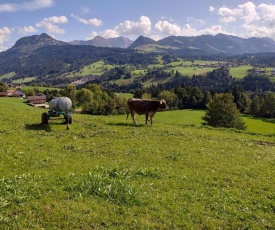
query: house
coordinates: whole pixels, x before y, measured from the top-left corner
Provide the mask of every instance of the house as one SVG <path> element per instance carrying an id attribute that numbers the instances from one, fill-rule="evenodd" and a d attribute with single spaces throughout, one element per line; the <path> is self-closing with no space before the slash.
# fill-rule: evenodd
<path id="1" fill-rule="evenodd" d="M 0 97 L 7 97 L 8 96 L 8 92 L 0 92 Z"/>
<path id="2" fill-rule="evenodd" d="M 13 94 L 14 97 L 23 98 L 25 98 L 25 93 L 22 91 L 17 89 Z"/>
<path id="3" fill-rule="evenodd" d="M 7 96 L 12 97 L 13 97 L 13 95 L 16 90 L 14 89 L 8 89 L 7 92 L 8 93 Z"/>
<path id="4" fill-rule="evenodd" d="M 255 72 L 257 74 L 262 74 L 266 73 L 266 70 L 262 69 L 256 69 Z"/>

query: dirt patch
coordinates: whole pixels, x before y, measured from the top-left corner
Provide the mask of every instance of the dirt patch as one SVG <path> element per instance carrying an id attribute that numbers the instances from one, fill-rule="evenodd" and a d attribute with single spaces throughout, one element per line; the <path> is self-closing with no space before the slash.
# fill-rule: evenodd
<path id="1" fill-rule="evenodd" d="M 275 143 L 271 142 L 255 141 L 256 144 L 266 146 L 275 146 Z"/>

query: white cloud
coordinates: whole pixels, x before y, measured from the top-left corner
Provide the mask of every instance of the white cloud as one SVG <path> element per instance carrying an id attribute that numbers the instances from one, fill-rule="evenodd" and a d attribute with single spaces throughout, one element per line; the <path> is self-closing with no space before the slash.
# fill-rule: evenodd
<path id="1" fill-rule="evenodd" d="M 199 30 L 193 27 L 189 24 L 186 24 L 182 27 L 177 26 L 179 25 L 172 24 L 166 21 L 158 21 L 155 26 L 155 28 L 165 36 L 173 36 L 171 35 L 178 36 L 197 36 L 205 34 L 208 34 L 215 35 L 219 33 L 230 34 L 224 30 L 223 29 L 221 25 L 214 25 L 210 27 L 202 29 Z"/>
<path id="2" fill-rule="evenodd" d="M 159 21 L 155 24 L 155 28 L 162 33 L 166 35 L 174 35 L 176 36 L 181 34 L 181 28 L 178 26 L 174 24 L 172 24 L 167 21 Z"/>
<path id="3" fill-rule="evenodd" d="M 215 7 L 211 6 L 209 8 L 209 12 L 214 12 L 215 11 Z"/>
<path id="4" fill-rule="evenodd" d="M 52 16 L 54 17 L 44 18 L 43 20 L 44 22 L 54 24 L 63 24 L 68 22 L 67 18 L 64 16 L 58 16 L 60 17 L 56 16 Z"/>
<path id="5" fill-rule="evenodd" d="M 275 5 L 260 4 L 257 8 L 258 8 L 261 20 L 268 21 L 268 22 L 272 22 L 273 21 L 274 23 L 275 17 Z"/>
<path id="6" fill-rule="evenodd" d="M 97 32 L 93 31 L 86 37 L 86 40 L 91 40 L 97 36 L 99 34 Z"/>
<path id="7" fill-rule="evenodd" d="M 79 16 L 72 14 L 71 15 L 72 17 L 78 21 L 82 23 L 87 25 L 91 25 L 95 27 L 98 27 L 102 25 L 102 21 L 98 19 L 94 18 L 90 19 L 87 20 L 79 17 Z"/>
<path id="8" fill-rule="evenodd" d="M 244 37 L 248 37 L 246 38 L 253 37 L 273 37 L 274 39 L 275 35 L 275 29 L 273 29 L 273 30 L 268 27 L 264 26 L 260 26 L 248 24 L 244 24 L 243 27 L 245 30 L 245 32 L 241 35 Z"/>
<path id="9" fill-rule="evenodd" d="M 10 34 L 11 36 L 12 32 L 8 27 L 2 27 L 4 28 L 0 28 L 0 45 L 1 45 L 6 41 L 8 41 L 9 37 Z"/>
<path id="10" fill-rule="evenodd" d="M 218 16 L 220 16 L 219 21 L 224 24 L 235 23 L 236 28 L 243 28 L 242 33 L 238 36 L 249 37 L 253 36 L 257 37 L 261 37 L 265 36 L 270 37 L 274 39 L 275 37 L 275 4 L 264 4 L 264 3 L 257 5 L 252 2 L 253 1 L 248 1 L 247 3 L 241 4 L 234 8 L 230 8 L 225 6 L 221 7 L 216 10 Z"/>
<path id="11" fill-rule="evenodd" d="M 101 36 L 106 39 L 110 38 L 119 37 L 119 33 L 117 31 L 110 29 L 108 29 L 102 32 L 98 33 L 94 31 L 93 31 L 89 34 L 90 35 L 85 38 L 88 40 L 90 40 L 94 38 L 99 35 L 100 36 Z"/>
<path id="12" fill-rule="evenodd" d="M 53 5 L 53 0 L 32 0 L 34 1 L 24 2 L 23 2 L 19 4 L 14 4 L 10 3 L 0 4 L 0 12 L 8 12 L 25 11 L 32 11 L 41 9 L 45 8 L 50 7 Z"/>
<path id="13" fill-rule="evenodd" d="M 20 34 L 24 34 L 23 35 L 37 32 L 37 30 L 32 26 L 24 26 L 26 27 L 19 28 L 18 31 Z"/>
<path id="14" fill-rule="evenodd" d="M 187 17 L 187 22 L 198 24 L 205 24 L 205 21 L 201 19 L 199 19 L 192 17 Z"/>
<path id="15" fill-rule="evenodd" d="M 121 23 L 117 26 L 116 26 L 114 30 L 118 32 L 119 34 L 128 35 L 148 35 L 151 31 L 151 22 L 149 17 L 145 16 L 141 16 L 137 22 L 126 20 L 125 22 Z"/>
<path id="16" fill-rule="evenodd" d="M 42 27 L 46 29 L 48 33 L 64 34 L 65 32 L 65 30 L 58 27 L 56 24 L 63 24 L 68 22 L 67 18 L 64 16 L 59 16 L 61 17 L 55 16 L 48 18 L 44 18 L 41 22 L 37 23 L 36 22 L 36 27 Z"/>
<path id="17" fill-rule="evenodd" d="M 219 18 L 219 20 L 221 23 L 225 23 L 226 24 L 231 23 L 236 21 L 236 18 L 232 16 L 228 16 L 230 17 L 223 17 Z"/>
<path id="18" fill-rule="evenodd" d="M 220 20 L 226 22 L 226 23 L 236 21 L 236 18 L 243 20 L 247 23 L 260 20 L 259 14 L 257 11 L 256 5 L 254 3 L 250 2 L 246 2 L 246 3 L 237 6 L 236 8 L 232 9 L 229 8 L 224 6 L 225 7 L 221 7 L 217 10 L 217 14 L 222 17 Z M 234 17 L 234 21 L 233 19 Z"/>
<path id="19" fill-rule="evenodd" d="M 215 35 L 219 33 L 227 34 L 231 34 L 233 33 L 229 33 L 224 30 L 223 29 L 221 25 L 214 25 L 208 28 L 203 29 L 197 32 L 201 35 L 206 34 Z"/>
<path id="20" fill-rule="evenodd" d="M 110 29 L 108 29 L 106 30 L 101 33 L 100 32 L 100 36 L 101 36 L 107 39 L 110 38 L 119 37 L 120 36 L 118 32 L 114 30 Z"/>
<path id="21" fill-rule="evenodd" d="M 248 2 L 242 5 L 239 5 L 238 9 L 240 17 L 248 23 L 257 20 L 261 19 L 260 18 L 257 13 L 255 4 L 251 2 Z"/>
<path id="22" fill-rule="evenodd" d="M 223 17 L 230 16 L 237 16 L 238 12 L 238 9 L 233 9 L 233 10 L 226 7 L 222 7 L 217 10 L 217 14 Z"/>
<path id="23" fill-rule="evenodd" d="M 198 31 L 194 28 L 191 27 L 190 24 L 187 24 L 182 28 L 181 32 L 181 36 L 195 36 L 200 35 L 199 31 Z"/>

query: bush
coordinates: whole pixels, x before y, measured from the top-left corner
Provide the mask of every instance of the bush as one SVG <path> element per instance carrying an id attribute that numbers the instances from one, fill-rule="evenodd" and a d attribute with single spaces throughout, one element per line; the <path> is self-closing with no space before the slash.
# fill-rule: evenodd
<path id="1" fill-rule="evenodd" d="M 245 125 L 241 118 L 240 113 L 237 108 L 236 104 L 233 101 L 234 97 L 230 94 L 226 93 L 227 94 L 218 94 L 214 95 L 213 99 L 207 104 L 207 108 L 205 116 L 201 118 L 206 122 L 203 124 L 209 125 L 215 127 L 222 127 L 231 128 L 242 129 L 242 130 L 246 129 Z"/>

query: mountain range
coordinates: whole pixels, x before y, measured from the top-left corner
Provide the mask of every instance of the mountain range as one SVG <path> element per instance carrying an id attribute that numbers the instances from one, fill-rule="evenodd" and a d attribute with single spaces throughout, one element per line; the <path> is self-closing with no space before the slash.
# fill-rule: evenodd
<path id="1" fill-rule="evenodd" d="M 205 35 L 189 37 L 185 36 L 170 36 L 163 39 L 157 41 L 141 36 L 134 41 L 128 48 L 141 50 L 154 49 L 155 51 L 162 52 L 166 51 L 167 52 L 182 53 L 186 52 L 189 53 L 212 54 L 222 54 L 237 55 L 247 53 L 275 52 L 275 41 L 269 38 L 258 38 L 254 37 L 245 39 L 236 36 L 221 34 L 214 35 Z"/>
<path id="2" fill-rule="evenodd" d="M 93 39 L 85 41 L 77 40 L 69 42 L 65 42 L 56 40 L 45 33 L 40 34 L 42 35 L 36 35 L 20 38 L 10 50 L 20 49 L 20 53 L 29 53 L 43 46 L 62 45 L 91 45 L 97 47 L 132 49 L 140 51 L 179 54 L 197 54 L 208 55 L 215 54 L 238 55 L 246 53 L 252 53 L 275 52 L 275 41 L 270 38 L 259 38 L 253 37 L 245 39 L 235 36 L 222 34 L 212 35 L 205 35 L 189 37 L 187 36 L 170 36 L 157 41 L 144 36 L 140 36 L 134 41 L 124 37 L 119 37 L 106 39 L 100 36 L 97 36 Z"/>

